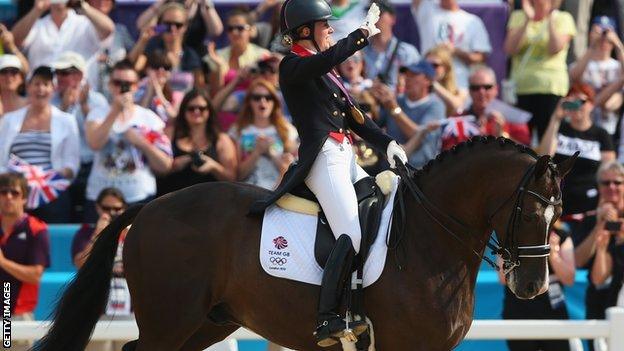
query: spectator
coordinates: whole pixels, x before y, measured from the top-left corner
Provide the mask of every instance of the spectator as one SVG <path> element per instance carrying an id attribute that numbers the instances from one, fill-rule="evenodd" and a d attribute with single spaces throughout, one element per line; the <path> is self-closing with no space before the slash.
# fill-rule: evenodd
<path id="1" fill-rule="evenodd" d="M 12 30 L 17 45 L 22 47 L 26 50 L 31 67 L 38 67 L 55 61 L 62 52 L 73 51 L 83 56 L 87 62 L 87 75 L 91 86 L 98 87 L 97 60 L 97 54 L 103 44 L 104 39 L 108 38 L 114 31 L 114 24 L 111 19 L 84 1 L 76 2 L 76 10 L 68 7 L 68 3 L 58 2 L 52 3 L 48 0 L 37 0 L 30 12 L 16 23 Z M 41 17 L 48 9 L 50 14 Z"/>
<path id="2" fill-rule="evenodd" d="M 238 170 L 238 180 L 268 189 L 274 189 L 279 183 L 283 175 L 293 161 L 298 146 L 296 129 L 283 117 L 281 110 L 281 104 L 277 92 L 271 83 L 258 78 L 253 82 L 247 91 L 240 116 L 231 134 L 238 143 L 238 158 L 240 163 Z"/>
<path id="3" fill-rule="evenodd" d="M 436 76 L 433 85 L 433 90 L 437 95 L 445 104 L 447 117 L 455 115 L 465 107 L 467 102 L 468 94 L 466 89 L 458 88 L 455 75 L 455 71 L 452 60 L 452 55 L 447 46 L 443 45 L 438 45 L 430 50 L 426 55 L 426 60 L 436 69 Z"/>
<path id="4" fill-rule="evenodd" d="M 174 73 L 170 80 L 175 81 L 178 86 L 177 90 L 186 91 L 194 86 L 204 86 L 204 80 L 203 71 L 201 65 L 201 60 L 197 53 L 191 48 L 183 43 L 184 38 L 187 28 L 187 11 L 183 5 L 175 2 L 171 2 L 162 7 L 157 26 L 150 26 L 143 28 L 138 41 L 128 57 L 131 61 L 135 63 L 135 68 L 140 72 L 145 66 L 147 55 L 157 50 L 165 52 L 172 65 L 172 72 Z"/>
<path id="5" fill-rule="evenodd" d="M 15 111 L 5 114 L 0 127 L 0 172 L 6 171 L 11 153 L 31 165 L 54 170 L 65 179 L 72 180 L 76 175 L 80 166 L 79 133 L 76 121 L 73 116 L 62 111 L 52 105 L 51 101 L 54 91 L 52 68 L 43 66 L 34 70 L 27 84 L 28 105 Z M 34 215 L 48 223 L 68 223 L 70 219 L 70 212 L 71 204 L 69 195 L 65 190 L 56 199 L 33 210 Z"/>
<path id="6" fill-rule="evenodd" d="M 28 191 L 27 179 L 18 174 L 0 174 L 0 249 L 0 280 L 5 284 L 10 283 L 10 299 L 11 321 L 23 321 L 34 320 L 34 313 L 38 300 L 39 287 L 44 269 L 50 265 L 50 251 L 49 236 L 47 226 L 44 222 L 24 212 Z M 13 341 L 10 346 L 11 350 L 25 350 L 30 349 L 28 343 Z"/>
<path id="7" fill-rule="evenodd" d="M 125 24 L 118 22 L 114 22 L 114 33 L 112 37 L 99 52 L 98 60 L 98 74 L 100 78 L 98 81 L 99 85 L 92 88 L 103 94 L 107 93 L 107 89 L 110 70 L 113 64 L 125 58 L 134 46 L 134 40 Z M 89 4 L 110 18 L 110 14 L 115 6 L 115 0 L 87 0 Z"/>
<path id="8" fill-rule="evenodd" d="M 335 30 L 331 37 L 336 41 L 345 38 L 348 34 L 357 29 L 360 25 L 362 20 L 366 15 L 366 10 L 369 5 L 369 0 L 363 0 L 354 1 L 348 0 L 331 0 L 330 3 L 333 16 L 329 21 L 330 25 Z"/>
<path id="9" fill-rule="evenodd" d="M 85 218 L 86 222 L 93 221 L 97 218 L 94 201 L 103 188 L 114 187 L 120 189 L 129 203 L 145 202 L 151 200 L 156 195 L 156 183 L 155 174 L 166 174 L 171 166 L 171 145 L 164 133 L 164 123 L 155 113 L 133 103 L 133 97 L 137 89 L 138 75 L 129 61 L 121 61 L 113 67 L 109 87 L 113 100 L 109 106 L 89 112 L 86 124 L 86 138 L 89 145 L 95 152 L 92 170 L 87 182 Z"/>
<path id="10" fill-rule="evenodd" d="M 258 78 L 265 80 L 270 83 L 276 89 L 282 109 L 282 113 L 286 119 L 290 122 L 291 118 L 290 113 L 285 103 L 284 97 L 279 84 L 279 65 L 281 61 L 281 58 L 274 54 L 270 56 L 262 59 L 257 62 L 257 66 Z"/>
<path id="11" fill-rule="evenodd" d="M 616 133 L 616 127 L 619 119 L 617 113 L 622 105 L 622 93 L 618 91 L 608 95 L 600 94 L 601 90 L 609 84 L 616 81 L 621 74 L 624 63 L 624 46 L 616 33 L 615 22 L 611 17 L 601 16 L 594 19 L 590 34 L 590 47 L 580 59 L 570 66 L 570 81 L 575 82 L 582 82 L 590 84 L 597 93 L 597 102 L 592 117 L 595 123 L 606 130 L 612 135 Z M 614 48 L 618 61 L 610 57 Z"/>
<path id="12" fill-rule="evenodd" d="M 223 77 L 223 82 L 226 84 L 235 78 L 238 70 L 255 65 L 257 61 L 270 55 L 269 51 L 254 44 L 250 40 L 256 30 L 251 16 L 248 11 L 241 9 L 235 9 L 229 13 L 226 23 L 226 28 L 229 46 L 221 49 L 216 52 L 223 64 L 218 64 L 208 56 L 204 58 L 208 63 L 212 70 L 216 71 L 215 74 Z M 236 87 L 242 90 L 245 86 Z"/>
<path id="13" fill-rule="evenodd" d="M 381 13 L 380 19 L 376 25 L 381 31 L 381 33 L 372 37 L 370 41 L 370 45 L 365 47 L 362 51 L 365 59 L 366 67 L 366 71 L 369 78 L 378 78 L 393 88 L 396 88 L 399 67 L 407 66 L 418 62 L 420 58 L 418 51 L 415 47 L 408 43 L 400 41 L 393 33 L 393 28 L 396 23 L 396 11 L 389 0 L 373 0 L 379 6 Z"/>
<path id="14" fill-rule="evenodd" d="M 573 19 L 570 14 L 557 10 L 553 5 L 553 0 L 523 0 L 523 10 L 517 10 L 512 13 L 508 25 L 507 35 L 504 46 L 505 52 L 512 57 L 512 64 L 511 75 L 516 86 L 517 106 L 533 115 L 529 123 L 530 128 L 537 131 L 538 138 L 542 138 L 548 125 L 548 120 L 553 114 L 561 97 L 566 95 L 569 88 L 569 81 L 566 64 L 566 57 L 570 41 L 576 33 Z"/>
<path id="15" fill-rule="evenodd" d="M 360 51 L 356 51 L 354 54 L 344 61 L 338 66 L 338 70 L 343 81 L 344 86 L 348 89 L 350 93 L 356 95 L 372 87 L 373 81 L 365 77 L 365 64 L 363 55 Z"/>
<path id="16" fill-rule="evenodd" d="M 601 163 L 615 159 L 614 147 L 610 136 L 605 130 L 593 124 L 590 114 L 594 105 L 594 90 L 586 83 L 576 83 L 572 87 L 566 98 L 559 103 L 553 115 L 537 150 L 538 153 L 551 155 L 556 163 L 560 162 L 576 152 L 580 151 L 575 167 L 567 174 L 565 183 L 562 187 L 563 204 L 563 214 L 570 214 L 583 213 L 595 208 L 598 200 L 596 186 L 595 175 Z"/>
<path id="17" fill-rule="evenodd" d="M 15 40 L 12 32 L 6 28 L 6 26 L 0 23 L 0 56 L 10 54 L 16 56 L 20 63 L 21 70 L 28 73 L 30 67 L 28 61 L 19 49 L 15 43 Z"/>
<path id="18" fill-rule="evenodd" d="M 178 116 L 175 120 L 173 146 L 174 159 L 171 171 L 168 175 L 159 181 L 159 194 L 164 194 L 203 182 L 218 181 L 235 181 L 237 169 L 236 147 L 228 135 L 220 132 L 216 122 L 216 114 L 207 95 L 202 91 L 194 89 L 187 93 L 181 103 Z"/>
<path id="19" fill-rule="evenodd" d="M 282 1 L 280 0 L 264 0 L 258 4 L 258 6 L 249 14 L 252 16 L 252 20 L 256 23 L 257 34 L 253 41 L 261 47 L 271 50 L 270 51 L 282 54 L 287 54 L 290 50 L 282 44 L 282 36 L 280 32 L 280 13 Z M 258 22 L 268 10 L 270 12 L 268 16 L 269 21 L 265 22 Z"/>
<path id="20" fill-rule="evenodd" d="M 88 258 L 94 242 L 99 236 L 104 228 L 115 218 L 125 211 L 127 204 L 121 192 L 115 188 L 106 188 L 101 191 L 96 200 L 96 209 L 98 217 L 97 223 L 84 223 L 73 237 L 71 249 L 71 256 L 76 268 L 80 269 Z M 108 320 L 135 320 L 132 312 L 129 291 L 124 276 L 122 260 L 123 244 L 128 228 L 125 228 L 120 236 L 120 243 L 117 248 L 113 269 L 113 277 L 111 281 L 111 290 L 105 312 L 101 319 Z M 90 341 L 85 351 L 112 351 L 121 349 L 127 341 Z"/>
<path id="21" fill-rule="evenodd" d="M 412 14 L 418 25 L 421 42 L 421 52 L 427 52 L 436 46 L 441 44 L 447 46 L 453 57 L 453 64 L 455 69 L 457 86 L 466 90 L 468 86 L 469 65 L 484 62 L 487 54 L 491 52 L 489 37 L 484 24 L 480 18 L 461 9 L 455 0 L 441 0 L 438 6 L 433 0 L 412 0 Z"/>
<path id="22" fill-rule="evenodd" d="M 86 68 L 86 62 L 79 54 L 69 51 L 62 54 L 53 65 L 55 71 L 57 86 L 57 90 L 51 101 L 52 105 L 72 115 L 76 121 L 80 135 L 80 168 L 73 183 L 68 190 L 71 198 L 72 208 L 71 222 L 78 223 L 83 220 L 83 213 L 87 180 L 92 167 L 93 159 L 93 152 L 86 141 L 85 124 L 87 116 L 92 109 L 101 109 L 108 105 L 106 98 L 101 94 L 93 90 L 84 80 L 84 75 Z"/>
<path id="23" fill-rule="evenodd" d="M 177 114 L 180 101 L 183 99 L 184 91 L 175 91 L 169 81 L 171 75 L 172 65 L 168 57 L 164 52 L 158 50 L 149 54 L 147 58 L 146 76 L 139 84 L 139 89 L 135 98 L 141 106 L 149 109 L 156 113 L 166 124 L 168 132 L 173 123 L 173 121 Z"/>
<path id="24" fill-rule="evenodd" d="M 25 73 L 21 62 L 16 55 L 6 54 L 4 55 L 0 55 L 0 121 L 3 114 L 14 111 L 23 107 L 27 104 L 27 100 L 23 96 L 24 88 Z"/>
<path id="25" fill-rule="evenodd" d="M 469 88 L 472 105 L 460 115 L 468 115 L 476 117 L 475 125 L 478 127 L 479 135 L 483 135 L 509 138 L 519 143 L 527 145 L 530 143 L 530 133 L 528 127 L 525 123 L 509 123 L 502 112 L 492 107 L 492 104 L 498 94 L 498 87 L 496 80 L 495 72 L 490 68 L 486 66 L 481 66 L 474 69 L 469 81 L 470 85 Z M 450 140 L 443 140 L 443 149 L 447 149 L 454 145 L 467 140 L 467 139 L 456 138 L 453 143 L 449 143 Z"/>
<path id="26" fill-rule="evenodd" d="M 535 299 L 525 300 L 516 297 L 509 288 L 505 288 L 502 314 L 504 319 L 550 319 L 565 320 L 569 319 L 563 286 L 573 285 L 575 281 L 575 273 L 574 250 L 573 242 L 565 228 L 556 225 L 551 230 L 549 236 L 549 242 L 551 249 L 548 259 L 548 265 L 549 279 L 548 292 L 537 296 Z M 564 351 L 571 350 L 569 340 L 507 340 L 507 345 L 510 351 Z M 502 285 L 506 285 L 505 275 L 499 270 L 499 279 Z"/>
<path id="27" fill-rule="evenodd" d="M 372 89 L 373 94 L 383 107 L 381 119 L 381 124 L 386 126 L 388 135 L 403 144 L 414 138 L 410 146 L 412 152 L 408 154 L 410 164 L 416 167 L 422 166 L 437 155 L 440 149 L 440 141 L 439 122 L 445 119 L 444 105 L 438 98 L 431 94 L 432 85 L 435 77 L 435 69 L 426 60 L 422 60 L 416 64 L 401 68 L 401 72 L 405 74 L 406 80 L 405 95 L 397 98 L 392 89 L 386 85 L 376 82 Z"/>
<path id="28" fill-rule="evenodd" d="M 617 297 L 617 284 L 621 282 L 621 275 L 618 277 L 615 271 L 611 282 L 603 279 L 608 267 L 601 267 L 607 259 L 604 251 L 598 254 L 599 250 L 605 251 L 604 241 L 608 231 L 605 227 L 608 221 L 620 221 L 624 214 L 624 167 L 615 160 L 603 163 L 598 170 L 596 177 L 598 185 L 599 197 L 597 209 L 587 214 L 582 221 L 573 227 L 572 237 L 575 245 L 575 259 L 577 267 L 587 269 L 588 275 L 588 284 L 585 297 L 585 303 L 586 319 L 605 319 L 605 312 L 608 307 L 615 305 Z M 615 247 L 610 242 L 606 249 L 609 253 Z M 594 345 L 590 342 L 590 350 L 594 350 Z M 621 231 L 617 231 L 617 237 L 621 237 Z"/>
<path id="29" fill-rule="evenodd" d="M 212 0 L 157 0 L 138 17 L 136 25 L 140 30 L 149 27 L 169 3 L 173 2 L 182 3 L 188 14 L 188 21 L 186 35 L 183 43 L 194 50 L 200 57 L 205 54 L 204 38 L 209 37 L 218 37 L 223 31 L 223 24 L 216 10 Z"/>

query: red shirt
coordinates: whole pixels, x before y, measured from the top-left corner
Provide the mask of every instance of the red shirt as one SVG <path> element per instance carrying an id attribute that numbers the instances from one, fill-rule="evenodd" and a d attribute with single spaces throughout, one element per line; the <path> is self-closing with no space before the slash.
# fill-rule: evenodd
<path id="1" fill-rule="evenodd" d="M 41 265 L 48 268 L 50 264 L 50 258 L 49 235 L 46 223 L 30 215 L 25 215 L 22 219 L 17 222 L 10 233 L 4 233 L 0 226 L 0 247 L 5 258 L 22 265 Z M 37 304 L 38 298 L 39 284 L 31 284 L 22 282 L 0 267 L 0 278 L 3 284 L 6 282 L 11 282 L 11 310 L 13 314 L 20 314 L 34 311 Z M 0 223 L 3 221 L 0 216 Z"/>

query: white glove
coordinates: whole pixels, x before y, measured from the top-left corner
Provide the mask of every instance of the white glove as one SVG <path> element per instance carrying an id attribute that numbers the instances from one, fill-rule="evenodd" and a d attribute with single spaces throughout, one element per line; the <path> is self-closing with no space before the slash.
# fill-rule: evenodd
<path id="1" fill-rule="evenodd" d="M 403 164 L 405 164 L 409 161 L 406 154 L 402 147 L 397 144 L 397 142 L 393 140 L 389 144 L 387 150 L 387 157 L 391 168 L 396 168 L 395 159 L 394 161 L 394 156 L 397 156 Z"/>
<path id="2" fill-rule="evenodd" d="M 360 27 L 360 29 L 365 29 L 368 33 L 368 39 L 375 35 L 381 32 L 375 25 L 379 21 L 380 17 L 380 10 L 377 4 L 373 3 L 370 7 L 368 12 L 364 23 Z"/>

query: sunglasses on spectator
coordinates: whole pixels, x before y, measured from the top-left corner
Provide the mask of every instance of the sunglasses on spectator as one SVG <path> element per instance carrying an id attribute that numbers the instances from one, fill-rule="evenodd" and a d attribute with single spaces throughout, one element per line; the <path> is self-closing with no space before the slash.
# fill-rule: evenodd
<path id="1" fill-rule="evenodd" d="M 20 73 L 20 70 L 17 68 L 9 67 L 11 68 L 5 68 L 1 70 L 0 69 L 0 74 L 12 75 L 16 75 Z"/>
<path id="2" fill-rule="evenodd" d="M 468 88 L 472 91 L 478 91 L 482 89 L 484 89 L 487 91 L 491 90 L 494 86 L 493 84 L 471 84 Z"/>
<path id="3" fill-rule="evenodd" d="M 602 180 L 598 182 L 600 183 L 599 184 L 603 186 L 607 187 L 612 184 L 617 185 L 615 186 L 619 186 L 623 184 L 624 184 L 624 181 L 618 180 Z"/>
<path id="4" fill-rule="evenodd" d="M 99 206 L 102 210 L 103 211 L 107 213 L 118 213 L 124 210 L 126 208 L 123 206 L 118 207 L 114 206 L 110 206 L 100 205 Z"/>
<path id="5" fill-rule="evenodd" d="M 273 101 L 273 96 L 271 95 L 253 94 L 250 95 L 251 100 L 258 102 L 264 99 L 267 101 Z"/>
<path id="6" fill-rule="evenodd" d="M 114 86 L 119 87 L 124 86 L 122 85 L 130 86 L 136 83 L 137 82 L 131 81 L 122 80 L 116 79 L 112 79 L 111 82 Z"/>
<path id="7" fill-rule="evenodd" d="M 208 106 L 190 105 L 186 107 L 186 111 L 189 112 L 203 112 L 208 111 Z"/>
<path id="8" fill-rule="evenodd" d="M 241 32 L 250 29 L 250 25 L 246 24 L 247 25 L 228 25 L 226 28 L 228 32 L 232 32 L 236 31 Z"/>
<path id="9" fill-rule="evenodd" d="M 11 195 L 14 197 L 18 197 L 22 195 L 21 191 L 13 189 L 0 189 L 0 195 L 5 196 Z"/>
<path id="10" fill-rule="evenodd" d="M 181 22 L 169 21 L 162 21 L 161 24 L 165 25 L 171 28 L 176 27 L 174 28 L 181 29 L 183 26 L 184 28 L 185 23 Z"/>

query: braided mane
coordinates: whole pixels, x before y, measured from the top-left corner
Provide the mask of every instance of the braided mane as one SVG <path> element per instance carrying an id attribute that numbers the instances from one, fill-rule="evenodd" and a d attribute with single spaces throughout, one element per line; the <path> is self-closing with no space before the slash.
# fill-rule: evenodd
<path id="1" fill-rule="evenodd" d="M 527 154 L 535 159 L 539 157 L 537 153 L 529 147 L 524 145 L 519 144 L 509 139 L 501 137 L 485 136 L 476 136 L 464 142 L 454 146 L 451 149 L 443 151 L 417 171 L 414 175 L 417 176 L 427 173 L 434 167 L 441 163 L 446 159 L 454 158 L 460 156 L 473 149 L 475 145 L 489 145 L 498 146 L 503 149 L 513 149 L 522 154 Z"/>

